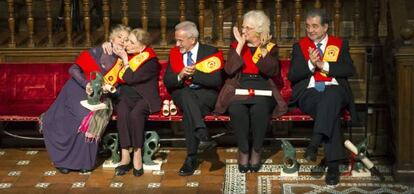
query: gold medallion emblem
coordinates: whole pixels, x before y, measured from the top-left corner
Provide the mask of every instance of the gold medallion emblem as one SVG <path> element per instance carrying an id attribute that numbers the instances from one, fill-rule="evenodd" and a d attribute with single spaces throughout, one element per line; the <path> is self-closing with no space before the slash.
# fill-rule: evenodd
<path id="1" fill-rule="evenodd" d="M 337 46 L 333 45 L 329 45 L 325 50 L 325 55 L 324 53 L 323 61 L 328 62 L 336 62 L 338 58 L 340 49 Z"/>

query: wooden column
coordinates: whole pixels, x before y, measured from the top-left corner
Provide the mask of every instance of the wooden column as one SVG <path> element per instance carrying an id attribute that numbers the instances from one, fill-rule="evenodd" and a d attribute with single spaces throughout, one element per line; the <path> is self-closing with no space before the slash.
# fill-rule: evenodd
<path id="1" fill-rule="evenodd" d="M 322 5 L 320 0 L 315 0 L 314 7 L 319 9 L 323 6 Z"/>
<path id="2" fill-rule="evenodd" d="M 14 9 L 14 0 L 9 0 L 7 1 L 8 5 L 8 22 L 10 37 L 8 45 L 9 48 L 14 48 L 16 47 L 15 34 L 15 26 Z"/>
<path id="3" fill-rule="evenodd" d="M 142 13 L 141 18 L 142 28 L 146 31 L 148 31 L 148 18 L 147 13 L 148 5 L 148 1 L 146 0 L 142 0 L 141 5 L 141 9 Z"/>
<path id="4" fill-rule="evenodd" d="M 64 0 L 64 20 L 65 24 L 66 36 L 67 41 L 66 43 L 66 47 L 73 47 L 72 34 L 72 24 L 71 9 L 71 5 L 72 1 L 70 0 Z"/>
<path id="5" fill-rule="evenodd" d="M 53 30 L 52 25 L 53 27 L 53 22 L 51 14 L 51 0 L 45 0 L 46 10 L 46 18 L 47 32 L 48 36 L 47 47 L 52 47 L 54 45 L 53 40 Z"/>
<path id="6" fill-rule="evenodd" d="M 122 0 L 121 3 L 122 20 L 122 23 L 124 26 L 128 26 L 129 25 L 128 16 L 128 0 Z"/>
<path id="7" fill-rule="evenodd" d="M 352 40 L 355 42 L 360 42 L 360 4 L 359 0 L 354 0 L 354 2 L 353 9 L 354 7 L 353 21 L 354 27 L 353 31 Z"/>
<path id="8" fill-rule="evenodd" d="M 179 18 L 180 22 L 181 22 L 186 20 L 185 11 L 185 7 L 186 9 L 185 4 L 185 0 L 180 0 L 179 3 L 179 14 L 180 14 Z"/>
<path id="9" fill-rule="evenodd" d="M 340 30 L 341 16 L 342 18 L 341 12 L 341 8 L 342 6 L 340 0 L 335 0 L 334 6 L 334 10 L 335 14 L 334 15 L 334 35 L 339 37 L 340 35 Z"/>
<path id="10" fill-rule="evenodd" d="M 217 22 L 218 38 L 217 43 L 216 41 L 217 46 L 224 46 L 224 35 L 223 26 L 224 18 L 223 14 L 224 10 L 224 0 L 217 0 L 218 6 L 218 18 Z"/>
<path id="11" fill-rule="evenodd" d="M 166 7 L 166 0 L 160 0 L 160 15 L 161 33 L 161 38 L 160 45 L 164 45 L 163 46 L 167 45 L 166 34 L 167 28 L 167 24 Z"/>
<path id="12" fill-rule="evenodd" d="M 84 29 L 85 39 L 84 46 L 87 47 L 91 47 L 91 25 L 89 11 L 90 8 L 89 4 L 89 0 L 83 0 L 83 13 Z"/>
<path id="13" fill-rule="evenodd" d="M 275 9 L 276 13 L 275 18 L 275 29 L 276 27 L 275 33 L 276 41 L 278 44 L 281 40 L 281 33 L 282 15 L 282 0 L 276 0 L 275 3 Z"/>
<path id="14" fill-rule="evenodd" d="M 33 48 L 35 46 L 34 41 L 34 20 L 32 12 L 32 8 L 33 0 L 26 0 L 27 14 L 27 20 L 28 36 L 28 45 L 26 45 L 30 48 Z"/>
<path id="15" fill-rule="evenodd" d="M 373 10 L 372 23 L 372 27 L 371 27 L 369 32 L 371 40 L 376 41 L 374 42 L 379 41 L 379 37 L 378 33 L 379 29 L 380 11 L 380 2 L 376 0 L 375 0 L 372 2 Z"/>
<path id="16" fill-rule="evenodd" d="M 263 10 L 263 0 L 256 0 L 256 9 L 259 10 Z"/>
<path id="17" fill-rule="evenodd" d="M 103 0 L 103 7 L 102 5 L 103 13 L 103 18 L 104 34 L 104 39 L 105 41 L 109 41 L 109 35 L 110 19 L 110 9 L 109 0 Z"/>
<path id="18" fill-rule="evenodd" d="M 205 1 L 203 0 L 199 0 L 198 8 L 199 10 L 198 22 L 199 28 L 199 40 L 202 44 L 203 43 L 205 42 L 204 37 L 204 29 L 205 17 L 204 19 Z"/>
<path id="19" fill-rule="evenodd" d="M 396 162 L 394 166 L 394 176 L 399 181 L 413 182 L 414 178 L 414 116 L 414 48 L 411 44 L 411 46 L 405 46 L 399 49 L 395 55 L 395 60 L 397 68 L 397 92 L 398 96 L 396 101 L 397 115 L 397 122 L 396 131 L 394 139 L 394 143 L 396 147 Z"/>
<path id="20" fill-rule="evenodd" d="M 242 26 L 243 22 L 243 0 L 237 0 L 236 8 L 237 12 L 236 10 L 237 14 L 237 25 L 239 29 L 240 30 Z"/>
<path id="21" fill-rule="evenodd" d="M 302 5 L 301 0 L 295 0 L 294 6 L 295 10 L 295 19 L 294 17 L 295 32 L 294 36 L 295 40 L 299 40 L 300 36 L 301 28 L 301 13 Z"/>

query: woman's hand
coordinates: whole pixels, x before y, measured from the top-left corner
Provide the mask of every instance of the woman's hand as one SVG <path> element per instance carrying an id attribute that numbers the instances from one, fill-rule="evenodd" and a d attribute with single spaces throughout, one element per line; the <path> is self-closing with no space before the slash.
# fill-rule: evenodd
<path id="1" fill-rule="evenodd" d="M 110 55 L 112 55 L 113 51 L 112 53 L 113 48 L 113 44 L 110 42 L 104 42 L 102 45 L 103 50 L 105 54 Z"/>
<path id="2" fill-rule="evenodd" d="M 235 27 L 237 26 L 233 27 L 233 32 L 234 36 L 236 39 L 238 43 L 236 50 L 236 51 L 240 56 L 241 54 L 241 52 L 243 47 L 246 42 L 246 38 L 242 33 L 241 35 L 237 27 Z"/>

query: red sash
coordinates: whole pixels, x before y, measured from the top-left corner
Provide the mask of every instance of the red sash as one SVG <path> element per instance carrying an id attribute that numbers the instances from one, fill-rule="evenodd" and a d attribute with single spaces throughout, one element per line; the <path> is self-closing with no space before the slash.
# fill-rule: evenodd
<path id="1" fill-rule="evenodd" d="M 91 55 L 88 50 L 85 50 L 84 52 L 83 50 L 77 58 L 75 62 L 78 66 L 80 66 L 87 80 L 90 80 L 90 73 L 94 71 L 102 72 L 99 66 L 99 65 Z"/>
<path id="2" fill-rule="evenodd" d="M 194 64 L 195 65 L 197 70 L 201 71 L 206 73 L 205 68 L 209 66 L 208 64 L 210 60 L 217 59 L 217 57 L 220 64 L 217 65 L 219 66 L 213 65 L 210 66 L 215 69 L 212 70 L 207 72 L 209 73 L 213 73 L 223 68 L 224 67 L 224 63 L 223 52 L 219 51 L 215 53 L 206 57 Z M 185 66 L 183 62 L 183 55 L 180 51 L 178 47 L 173 47 L 170 52 L 170 57 L 169 62 L 171 66 L 172 71 L 177 74 L 181 72 L 181 71 Z M 206 63 L 208 63 L 206 65 L 202 65 Z M 199 68 L 203 68 L 203 70 L 201 69 Z"/>
<path id="3" fill-rule="evenodd" d="M 329 35 L 327 44 L 325 48 L 324 55 L 325 56 L 320 56 L 323 61 L 326 62 L 336 62 L 338 57 L 340 53 L 340 49 L 342 48 L 342 39 L 331 36 L 330 37 Z M 318 49 L 314 43 L 309 37 L 304 37 L 306 38 L 302 38 L 299 42 L 301 49 L 306 61 L 310 60 L 309 59 L 309 54 L 308 49 L 309 47 L 314 49 Z M 315 70 L 314 75 L 315 82 L 316 81 L 331 81 L 333 77 L 328 77 L 327 75 L 323 73 L 318 70 Z"/>
<path id="4" fill-rule="evenodd" d="M 253 55 L 247 45 L 247 44 L 248 43 L 244 44 L 242 49 L 241 52 L 242 57 L 245 64 L 243 67 L 242 72 L 242 73 L 249 74 L 259 74 L 259 70 L 256 66 L 256 62 L 255 64 L 253 60 Z M 231 47 L 235 49 L 237 48 L 238 42 L 236 41 L 231 43 Z"/>

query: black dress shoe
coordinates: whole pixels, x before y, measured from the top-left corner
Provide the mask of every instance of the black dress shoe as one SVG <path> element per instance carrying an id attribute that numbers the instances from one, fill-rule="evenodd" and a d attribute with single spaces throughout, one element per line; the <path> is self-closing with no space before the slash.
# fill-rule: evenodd
<path id="1" fill-rule="evenodd" d="M 80 173 L 86 173 L 90 172 L 90 170 L 84 169 L 80 169 Z"/>
<path id="2" fill-rule="evenodd" d="M 188 176 L 193 174 L 197 167 L 197 159 L 194 157 L 187 157 L 183 165 L 180 169 L 179 174 L 181 176 Z"/>
<path id="3" fill-rule="evenodd" d="M 115 175 L 120 176 L 125 175 L 132 167 L 131 162 L 130 164 L 120 165 L 119 166 L 115 168 Z"/>
<path id="4" fill-rule="evenodd" d="M 257 164 L 250 164 L 250 171 L 253 172 L 258 172 L 259 171 L 261 167 L 261 163 Z"/>
<path id="5" fill-rule="evenodd" d="M 337 185 L 339 183 L 340 177 L 339 167 L 328 167 L 327 173 L 325 179 L 326 184 L 329 185 Z"/>
<path id="6" fill-rule="evenodd" d="M 198 152 L 203 152 L 207 150 L 210 150 L 216 147 L 217 146 L 217 142 L 213 140 L 209 140 L 211 141 L 200 141 L 198 148 Z"/>
<path id="7" fill-rule="evenodd" d="M 240 173 L 247 173 L 248 172 L 250 168 L 249 164 L 241 165 L 243 164 L 238 164 L 238 168 Z"/>
<path id="8" fill-rule="evenodd" d="M 317 158 L 317 147 L 312 146 L 308 146 L 304 154 L 304 159 L 308 160 L 306 161 L 311 161 L 315 162 Z"/>
<path id="9" fill-rule="evenodd" d="M 60 167 L 56 167 L 56 168 L 59 172 L 63 174 L 67 174 L 70 173 L 70 169 Z"/>
<path id="10" fill-rule="evenodd" d="M 139 170 L 138 170 L 134 168 L 133 169 L 133 175 L 137 177 L 138 177 L 144 174 L 144 171 L 142 166 Z"/>
<path id="11" fill-rule="evenodd" d="M 201 141 L 211 141 L 211 138 L 209 134 L 207 129 L 205 128 L 198 128 L 195 132 L 195 137 Z"/>

